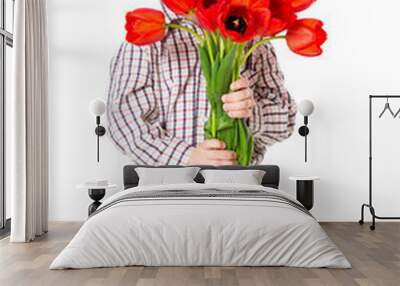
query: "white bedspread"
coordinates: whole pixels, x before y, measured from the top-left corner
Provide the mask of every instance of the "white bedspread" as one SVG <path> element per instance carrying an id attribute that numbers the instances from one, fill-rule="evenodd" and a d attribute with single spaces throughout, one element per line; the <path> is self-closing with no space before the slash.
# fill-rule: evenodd
<path id="1" fill-rule="evenodd" d="M 215 184 L 187 184 L 177 185 L 138 187 L 121 192 L 107 199 L 103 204 L 104 209 L 87 220 L 73 239 L 49 267 L 53 269 L 76 268 L 109 267 L 134 265 L 157 266 L 280 266 L 349 268 L 350 264 L 313 217 L 291 205 L 278 201 L 259 198 L 231 197 L 188 197 L 156 198 L 124 200 L 111 204 L 122 197 L 139 192 L 151 191 L 186 190 L 204 192 L 211 189 L 234 191 L 258 190 L 277 194 L 294 201 L 292 197 L 280 191 L 259 186 Z"/>

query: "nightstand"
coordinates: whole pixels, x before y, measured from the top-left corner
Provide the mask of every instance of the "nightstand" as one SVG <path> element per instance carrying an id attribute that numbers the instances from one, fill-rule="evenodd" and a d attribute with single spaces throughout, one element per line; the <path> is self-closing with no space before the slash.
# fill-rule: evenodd
<path id="1" fill-rule="evenodd" d="M 97 210 L 97 209 L 101 204 L 100 200 L 104 198 L 105 195 L 107 190 L 114 189 L 118 186 L 111 184 L 103 186 L 84 184 L 82 184 L 77 186 L 78 189 L 84 189 L 88 190 L 88 194 L 90 198 L 94 201 L 93 203 L 89 205 L 88 210 L 88 216 L 89 216 L 94 212 Z"/>
<path id="2" fill-rule="evenodd" d="M 303 205 L 307 210 L 311 210 L 313 208 L 314 202 L 314 182 L 318 180 L 320 180 L 320 178 L 315 176 L 292 176 L 294 177 L 289 177 L 289 180 L 296 181 L 296 197 L 299 202 L 303 204 Z"/>

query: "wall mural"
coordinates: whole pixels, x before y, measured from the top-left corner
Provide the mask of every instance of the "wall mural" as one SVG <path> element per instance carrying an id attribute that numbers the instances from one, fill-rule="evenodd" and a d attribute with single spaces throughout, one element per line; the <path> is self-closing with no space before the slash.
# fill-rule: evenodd
<path id="1" fill-rule="evenodd" d="M 163 11 L 146 8 L 142 8 L 126 13 L 126 41 L 121 46 L 112 63 L 110 88 L 107 113 L 111 138 L 119 149 L 137 164 L 158 165 L 186 165 L 190 164 L 221 165 L 240 165 L 245 166 L 261 163 L 268 146 L 286 139 L 293 133 L 297 106 L 284 86 L 283 77 L 271 41 L 286 40 L 289 49 L 302 56 L 312 57 L 321 55 L 323 45 L 327 38 L 322 21 L 310 18 L 299 18 L 299 13 L 310 7 L 315 0 L 292 0 L 284 1 L 250 0 L 246 1 L 228 0 L 163 0 Z"/>

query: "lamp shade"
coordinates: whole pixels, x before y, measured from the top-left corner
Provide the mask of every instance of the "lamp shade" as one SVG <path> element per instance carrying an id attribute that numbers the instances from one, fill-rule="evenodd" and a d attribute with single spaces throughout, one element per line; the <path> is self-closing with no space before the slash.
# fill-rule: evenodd
<path id="1" fill-rule="evenodd" d="M 106 105 L 104 101 L 100 99 L 96 99 L 92 101 L 91 100 L 89 107 L 90 112 L 95 116 L 101 116 L 105 113 L 106 109 Z"/>
<path id="2" fill-rule="evenodd" d="M 308 100 L 304 100 L 300 102 L 299 107 L 299 112 L 304 116 L 309 116 L 313 113 L 314 109 L 314 105 L 312 101 Z"/>

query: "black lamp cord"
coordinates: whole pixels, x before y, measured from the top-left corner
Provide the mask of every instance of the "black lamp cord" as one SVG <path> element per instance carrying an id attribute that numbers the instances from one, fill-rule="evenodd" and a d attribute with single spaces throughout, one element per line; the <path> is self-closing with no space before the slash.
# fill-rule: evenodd
<path id="1" fill-rule="evenodd" d="M 99 137 L 100 137 L 98 132 L 96 132 L 97 136 L 97 162 L 99 162 Z M 97 131 L 99 129 L 100 123 L 100 116 L 96 116 Z"/>
<path id="2" fill-rule="evenodd" d="M 307 141 L 308 133 L 307 135 L 308 131 L 305 136 L 305 161 L 307 164 L 308 154 L 308 145 L 307 147 L 308 139 Z M 304 119 L 304 124 L 307 128 L 308 124 L 308 116 L 305 116 Z"/>

